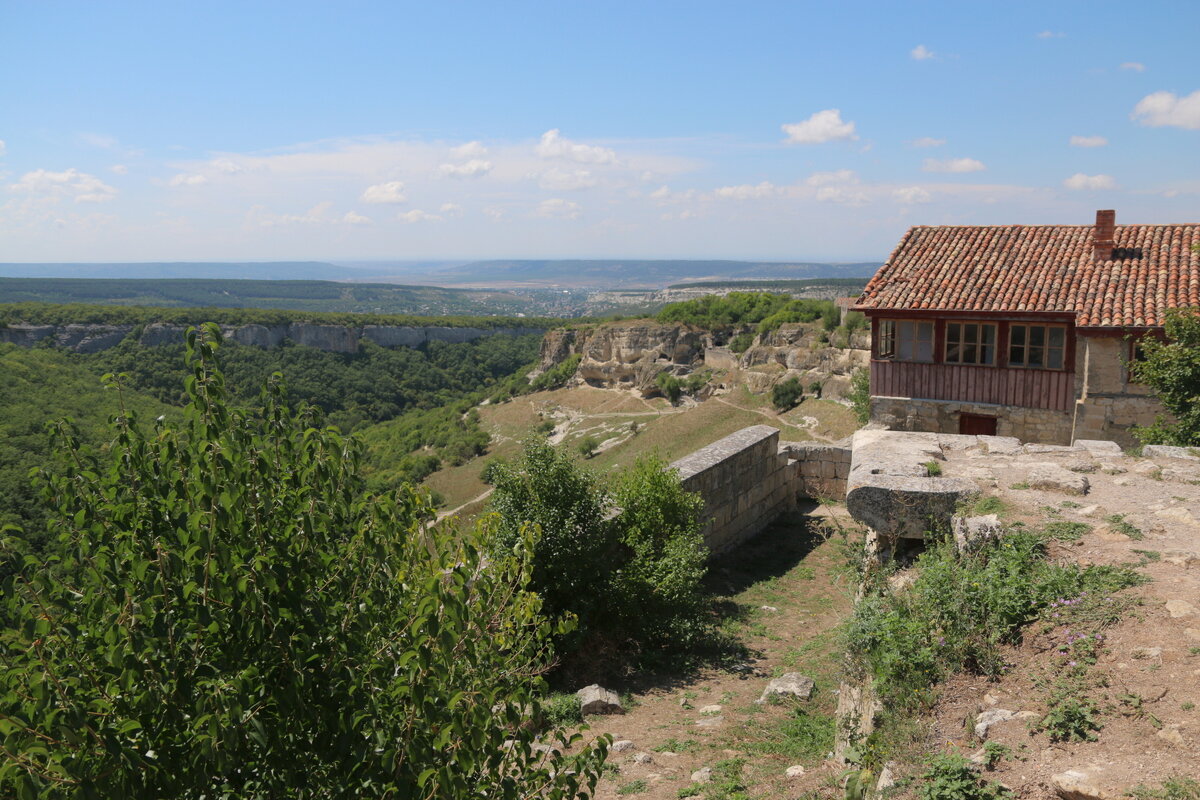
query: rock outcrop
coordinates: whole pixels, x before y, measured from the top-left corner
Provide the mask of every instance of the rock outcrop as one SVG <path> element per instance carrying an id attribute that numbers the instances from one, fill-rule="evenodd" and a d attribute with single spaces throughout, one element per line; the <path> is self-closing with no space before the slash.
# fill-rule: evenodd
<path id="1" fill-rule="evenodd" d="M 585 338 L 577 337 L 573 349 L 581 355 L 576 379 L 591 386 L 632 388 L 651 394 L 655 393 L 654 380 L 660 372 L 667 371 L 673 374 L 685 374 L 702 365 L 704 332 L 683 324 L 662 324 L 651 321 L 641 320 L 600 325 Z M 566 345 L 565 339 L 550 345 L 560 352 Z"/>
<path id="2" fill-rule="evenodd" d="M 227 339 L 243 345 L 268 349 L 280 346 L 285 339 L 320 350 L 347 353 L 357 352 L 360 339 L 364 338 L 384 347 L 417 347 L 429 341 L 461 343 L 492 335 L 519 335 L 529 333 L 541 333 L 542 329 L 433 326 L 397 326 L 375 325 L 349 326 L 302 322 L 271 325 L 251 324 L 237 326 L 222 325 L 222 333 Z M 136 329 L 133 325 L 88 324 L 38 325 L 18 323 L 0 328 L 0 341 L 30 347 L 49 338 L 59 347 L 82 353 L 93 353 L 116 346 Z M 188 325 L 157 322 L 144 325 L 138 338 L 139 345 L 151 347 L 182 342 Z"/>

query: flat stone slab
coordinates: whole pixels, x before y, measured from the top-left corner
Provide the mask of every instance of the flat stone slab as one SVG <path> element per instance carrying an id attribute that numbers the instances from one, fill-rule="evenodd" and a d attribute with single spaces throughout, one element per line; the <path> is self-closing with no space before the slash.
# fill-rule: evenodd
<path id="1" fill-rule="evenodd" d="M 762 704 L 766 702 L 773 696 L 793 696 L 803 700 L 809 699 L 814 689 L 815 683 L 813 679 L 798 673 L 788 673 L 770 681 L 756 704 Z"/>
<path id="2" fill-rule="evenodd" d="M 1088 451 L 1093 454 L 1099 456 L 1119 456 L 1123 455 L 1123 451 L 1117 443 L 1111 441 L 1078 439 L 1074 442 L 1074 446 Z"/>
<path id="3" fill-rule="evenodd" d="M 1028 483 L 1030 488 L 1046 491 L 1054 491 L 1074 495 L 1086 495 L 1090 487 L 1088 479 L 1081 474 L 1072 472 L 1055 464 L 1044 462 L 1032 464 L 1028 476 Z"/>
<path id="4" fill-rule="evenodd" d="M 1197 449 L 1193 448 L 1158 445 L 1147 445 L 1142 450 L 1143 456 L 1149 458 L 1169 458 L 1184 459 L 1200 461 L 1200 456 L 1197 456 Z"/>

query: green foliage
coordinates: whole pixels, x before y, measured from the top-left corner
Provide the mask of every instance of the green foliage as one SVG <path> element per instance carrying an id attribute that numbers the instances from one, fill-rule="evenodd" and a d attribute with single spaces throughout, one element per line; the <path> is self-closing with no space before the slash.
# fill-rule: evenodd
<path id="1" fill-rule="evenodd" d="M 530 539 L 484 558 L 492 533 L 485 524 L 466 530 L 430 530 L 421 523 L 429 510 L 414 493 L 362 499 L 361 444 L 321 425 L 318 411 L 287 407 L 277 379 L 268 383 L 257 406 L 235 411 L 213 358 L 220 332 L 209 325 L 188 334 L 189 398 L 183 427 L 160 420 L 147 432 L 127 408 L 114 418 L 111 450 L 98 456 L 83 447 L 69 424 L 58 426 L 62 460 L 44 479 L 55 541 L 44 557 L 26 555 L 22 569 L 3 583 L 0 688 L 0 795 L 20 798 L 210 797 L 571 797 L 594 784 L 605 755 L 603 743 L 571 757 L 533 752 L 534 732 L 520 723 L 539 712 L 539 673 L 546 669 L 550 639 L 564 629 L 543 617 L 540 598 L 528 591 Z"/>
<path id="2" fill-rule="evenodd" d="M 989 542 L 971 554 L 958 555 L 951 540 L 933 542 L 917 561 L 918 575 L 912 588 L 898 595 L 880 591 L 866 595 L 858 605 L 848 628 L 848 649 L 854 662 L 872 677 L 883 700 L 899 708 L 911 708 L 931 701 L 930 687 L 959 669 L 995 676 L 1004 669 L 1000 646 L 1017 642 L 1023 628 L 1058 599 L 1079 596 L 1081 592 L 1105 594 L 1139 583 L 1141 577 L 1125 568 L 1052 564 L 1045 559 L 1045 536 L 1017 529 Z"/>
<path id="3" fill-rule="evenodd" d="M 943 471 L 942 468 L 941 463 L 936 460 L 930 460 L 923 464 L 929 477 L 936 477 L 941 476 Z"/>
<path id="4" fill-rule="evenodd" d="M 770 394 L 771 403 L 780 412 L 787 411 L 799 403 L 803 398 L 803 387 L 799 378 L 793 376 L 772 386 Z"/>
<path id="5" fill-rule="evenodd" d="M 1145 359 L 1130 363 L 1129 368 L 1135 379 L 1153 389 L 1169 413 L 1176 419 L 1172 422 L 1160 417 L 1153 425 L 1134 429 L 1134 434 L 1145 444 L 1163 444 L 1183 446 L 1200 446 L 1200 330 L 1200 312 L 1196 309 L 1180 309 L 1167 312 L 1165 323 L 1166 342 L 1148 336 L 1139 340 Z"/>
<path id="6" fill-rule="evenodd" d="M 793 760 L 820 760 L 833 749 L 836 721 L 833 716 L 809 711 L 803 708 L 796 708 L 783 722 L 764 736 L 749 744 L 749 749 L 753 752 L 781 755 Z"/>
<path id="7" fill-rule="evenodd" d="M 651 661 L 697 646 L 710 635 L 706 597 L 701 589 L 706 553 L 699 531 L 702 502 L 697 495 L 682 491 L 677 475 L 656 459 L 644 457 L 605 486 L 562 452 L 542 441 L 530 440 L 517 464 L 493 463 L 484 477 L 495 487 L 490 508 L 499 516 L 495 548 L 500 553 L 519 545 L 531 525 L 540 530 L 533 550 L 531 587 L 540 594 L 550 615 L 569 613 L 578 617 L 580 628 L 560 645 L 564 657 L 581 650 L 618 658 L 632 656 Z M 619 513 L 608 514 L 613 504 Z"/>
<path id="8" fill-rule="evenodd" d="M 1092 526 L 1085 523 L 1061 521 L 1046 523 L 1042 529 L 1046 536 L 1057 541 L 1077 541 L 1084 535 L 1092 531 Z"/>
<path id="9" fill-rule="evenodd" d="M 716 762 L 713 766 L 712 781 L 704 787 L 704 797 L 708 800 L 750 800 L 743 774 L 745 759 L 731 758 Z"/>
<path id="10" fill-rule="evenodd" d="M 1011 793 L 997 782 L 984 782 L 978 777 L 969 761 L 957 753 L 938 754 L 929 760 L 926 770 L 921 777 L 922 782 L 919 794 L 920 800 L 998 800 L 1011 797 Z"/>
<path id="11" fill-rule="evenodd" d="M 528 317 L 468 316 L 417 316 L 406 314 L 353 313 L 248 308 L 178 307 L 160 307 L 141 305 L 57 304 L 37 302 L 0 303 L 0 326 L 21 323 L 59 325 L 74 324 L 146 325 L 154 322 L 193 326 L 204 319 L 223 325 L 239 325 L 254 324 L 268 326 L 304 322 L 355 327 L 366 325 L 499 328 L 542 330 L 563 324 L 563 320 Z M 258 282 L 280 290 L 281 281 Z M 344 291 L 354 286 L 346 284 L 332 284 Z"/>
<path id="12" fill-rule="evenodd" d="M 756 335 L 754 332 L 747 331 L 738 334 L 731 338 L 728 345 L 729 349 L 733 352 L 739 354 L 743 353 L 753 345 Z"/>
<path id="13" fill-rule="evenodd" d="M 660 322 L 679 322 L 709 329 L 726 329 L 741 325 L 758 323 L 757 332 L 764 335 L 786 323 L 809 322 L 821 319 L 826 330 L 831 330 L 837 326 L 840 312 L 833 302 L 824 300 L 794 299 L 785 294 L 773 294 L 765 292 L 731 292 L 725 296 L 707 295 L 697 299 L 666 305 L 656 317 Z"/>
<path id="14" fill-rule="evenodd" d="M 676 377 L 668 372 L 664 371 L 657 374 L 655 380 L 655 384 L 667 399 L 673 404 L 677 403 L 682 394 L 683 388 L 683 383 Z"/>
<path id="15" fill-rule="evenodd" d="M 576 447 L 578 452 L 586 458 L 592 457 L 595 453 L 600 443 L 593 435 L 587 435 L 578 441 Z"/>
<path id="16" fill-rule="evenodd" d="M 30 479 L 31 471 L 50 462 L 51 445 L 45 426 L 52 419 L 70 418 L 74 423 L 79 440 L 89 446 L 97 449 L 112 438 L 107 419 L 120 409 L 117 393 L 105 390 L 96 374 L 86 368 L 78 357 L 56 350 L 43 348 L 27 349 L 0 343 L 0 449 L 0 526 L 11 524 L 23 527 L 28 541 L 39 546 L 44 540 L 47 514 Z M 155 399 L 133 392 L 125 392 L 123 399 L 127 408 L 145 419 L 165 414 L 174 417 L 174 411 Z"/>
<path id="17" fill-rule="evenodd" d="M 645 791 L 648 787 L 647 782 L 643 779 L 637 779 L 623 784 L 616 789 L 616 795 L 628 795 L 639 794 Z"/>
<path id="18" fill-rule="evenodd" d="M 861 368 L 856 370 L 851 377 L 851 387 L 848 396 L 856 418 L 860 424 L 865 425 L 870 421 L 870 387 L 869 370 Z"/>
<path id="19" fill-rule="evenodd" d="M 1038 723 L 1037 730 L 1047 732 L 1053 742 L 1072 742 L 1095 741 L 1102 724 L 1099 719 L 1100 712 L 1094 701 L 1087 697 L 1078 695 L 1079 687 L 1070 682 L 1058 687 L 1051 695 L 1048 705 L 1048 714 Z"/>
<path id="20" fill-rule="evenodd" d="M 1104 518 L 1112 530 L 1128 537 L 1133 540 L 1138 541 L 1144 539 L 1144 533 L 1138 528 L 1125 520 L 1124 514 L 1111 514 Z"/>
<path id="21" fill-rule="evenodd" d="M 553 693 L 547 697 L 542 705 L 542 713 L 546 724 L 553 728 L 582 725 L 583 719 L 579 698 L 574 693 Z"/>
<path id="22" fill-rule="evenodd" d="M 575 373 L 582 358 L 581 354 L 573 354 L 544 372 L 528 384 L 532 391 L 550 390 L 562 387 Z"/>
<path id="23" fill-rule="evenodd" d="M 1140 784 L 1129 792 L 1129 796 L 1138 800 L 1200 800 L 1200 781 L 1184 776 L 1176 776 L 1165 780 L 1157 789 Z"/>
<path id="24" fill-rule="evenodd" d="M 986 741 L 983 747 L 983 765 L 986 770 L 992 770 L 1004 760 L 1011 757 L 1012 751 L 1009 746 L 993 741 Z"/>

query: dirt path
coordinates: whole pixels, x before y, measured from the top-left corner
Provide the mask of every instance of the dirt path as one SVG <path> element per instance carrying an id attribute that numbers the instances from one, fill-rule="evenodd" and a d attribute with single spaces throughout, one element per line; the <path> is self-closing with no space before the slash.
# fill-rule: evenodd
<path id="1" fill-rule="evenodd" d="M 821 434 L 811 428 L 797 425 L 782 420 L 778 414 L 764 411 L 760 409 L 750 408 L 737 404 L 718 396 L 712 398 L 726 405 L 745 411 L 758 414 L 766 418 L 777 425 L 781 424 L 802 429 L 810 436 L 814 439 L 832 444 L 836 439 Z"/>
<path id="2" fill-rule="evenodd" d="M 466 508 L 482 501 L 489 497 L 495 489 L 490 488 L 482 493 L 455 508 L 438 512 L 436 521 L 439 522 L 446 518 L 454 515 Z"/>
<path id="3" fill-rule="evenodd" d="M 610 754 L 608 770 L 595 795 L 600 800 L 634 796 L 651 800 L 675 800 L 694 785 L 690 775 L 708 766 L 720 774 L 736 772 L 754 797 L 789 797 L 834 778 L 835 769 L 822 764 L 831 746 L 840 652 L 834 631 L 851 609 L 851 579 L 846 570 L 840 536 L 826 539 L 816 532 L 818 523 L 829 517 L 833 526 L 850 524 L 843 507 L 813 507 L 779 522 L 732 556 L 719 559 L 709 576 L 716 590 L 726 598 L 730 615 L 722 628 L 747 644 L 752 658 L 729 669 L 705 669 L 692 675 L 625 688 L 632 689 L 633 707 L 623 716 L 589 718 L 593 733 L 611 733 L 624 749 Z M 771 677 L 798 671 L 816 680 L 816 690 L 810 701 L 755 704 Z M 807 771 L 803 778 L 785 778 L 787 767 L 802 764 Z"/>

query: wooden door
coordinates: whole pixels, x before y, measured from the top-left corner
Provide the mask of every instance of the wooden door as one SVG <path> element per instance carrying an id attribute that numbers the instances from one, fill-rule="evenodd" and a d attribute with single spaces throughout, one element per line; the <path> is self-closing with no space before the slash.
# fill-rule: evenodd
<path id="1" fill-rule="evenodd" d="M 997 432 L 997 418 L 988 416 L 962 413 L 960 416 L 959 433 L 969 435 L 987 435 L 994 436 Z"/>

